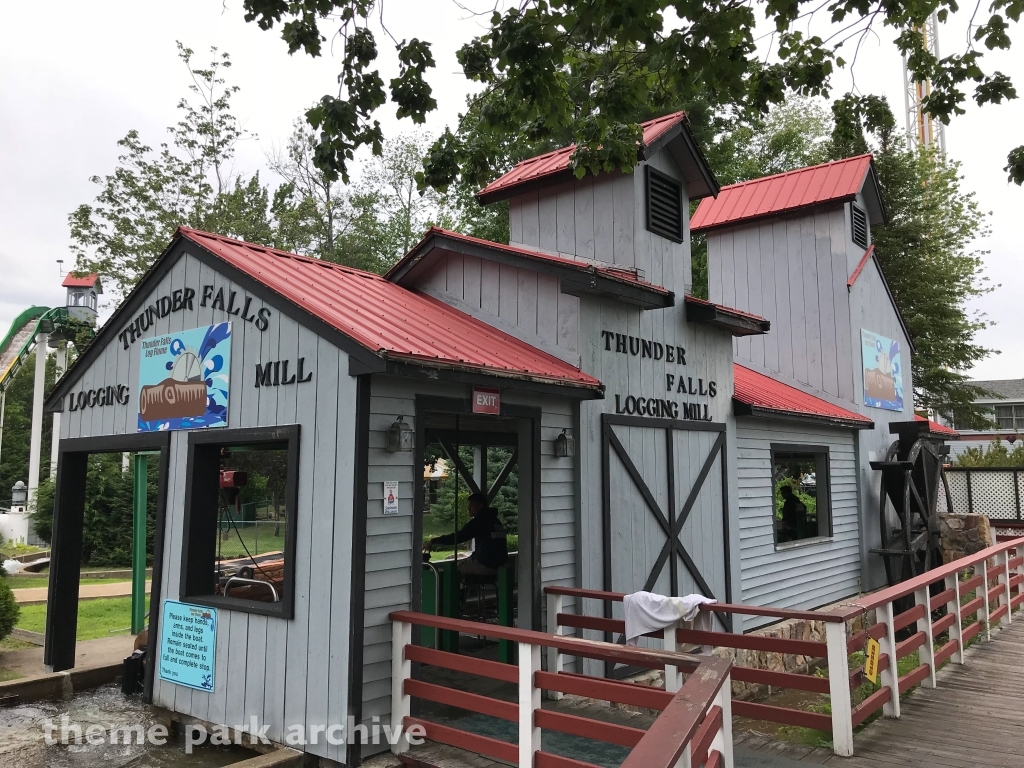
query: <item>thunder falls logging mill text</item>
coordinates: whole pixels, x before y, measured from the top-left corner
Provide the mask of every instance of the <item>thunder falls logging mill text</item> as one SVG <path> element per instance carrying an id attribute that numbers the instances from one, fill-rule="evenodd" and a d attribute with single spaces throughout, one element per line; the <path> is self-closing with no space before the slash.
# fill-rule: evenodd
<path id="1" fill-rule="evenodd" d="M 155 325 L 156 321 L 178 311 L 192 311 L 196 292 L 193 288 L 186 287 L 171 292 L 153 301 L 129 324 L 117 335 L 126 350 Z M 237 299 L 238 291 L 229 290 L 225 301 L 225 290 L 210 284 L 202 285 L 200 307 L 210 306 L 214 309 L 219 309 L 230 315 L 239 316 L 244 320 L 251 323 L 261 332 L 267 330 L 271 313 L 270 309 L 264 307 L 255 313 L 249 313 L 253 297 L 244 295 L 244 304 Z"/>
<path id="2" fill-rule="evenodd" d="M 615 413 L 620 414 L 689 420 L 712 421 L 708 403 L 677 402 L 668 399 L 615 394 Z M 645 339 L 602 329 L 601 334 L 605 344 L 605 351 L 619 353 L 686 366 L 686 349 L 680 346 L 664 344 L 651 339 Z M 714 398 L 717 394 L 717 381 L 705 382 L 703 378 L 695 378 L 666 372 L 666 388 L 668 392 Z"/>

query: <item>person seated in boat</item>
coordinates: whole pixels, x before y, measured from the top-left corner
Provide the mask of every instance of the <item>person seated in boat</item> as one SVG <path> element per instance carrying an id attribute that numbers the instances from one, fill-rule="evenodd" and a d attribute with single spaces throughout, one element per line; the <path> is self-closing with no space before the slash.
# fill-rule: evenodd
<path id="1" fill-rule="evenodd" d="M 457 565 L 459 572 L 464 575 L 477 576 L 496 576 L 499 568 L 508 562 L 508 554 L 505 530 L 499 519 L 497 510 L 488 504 L 486 494 L 477 493 L 470 496 L 468 500 L 468 511 L 471 519 L 457 532 L 428 540 L 424 545 L 424 550 L 429 551 L 437 546 L 452 545 L 474 540 L 474 551 L 470 556 L 459 561 Z"/>

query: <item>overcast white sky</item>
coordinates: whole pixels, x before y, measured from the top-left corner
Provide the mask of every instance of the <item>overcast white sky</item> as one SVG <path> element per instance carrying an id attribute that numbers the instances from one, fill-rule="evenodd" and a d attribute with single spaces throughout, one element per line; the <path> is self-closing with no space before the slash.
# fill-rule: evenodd
<path id="1" fill-rule="evenodd" d="M 267 33 L 244 21 L 240 0 L 178 0 L 174 3 L 100 0 L 87 3 L 56 0 L 41 8 L 31 3 L 7 5 L 0 34 L 0 335 L 20 311 L 33 304 L 54 306 L 64 302 L 56 258 L 71 266 L 67 216 L 77 205 L 93 200 L 97 190 L 88 177 L 112 172 L 118 155 L 116 141 L 134 127 L 151 146 L 165 140 L 167 126 L 176 121 L 175 106 L 187 87 L 187 74 L 175 53 L 176 39 L 195 50 L 197 62 L 206 63 L 211 44 L 231 53 L 234 64 L 228 78 L 242 88 L 234 102 L 236 114 L 258 139 L 246 142 L 237 153 L 237 171 L 247 174 L 265 168 L 265 153 L 288 136 L 292 121 L 322 94 L 335 89 L 336 63 L 329 58 L 290 57 L 276 32 Z M 1018 285 L 1024 258 L 1024 189 L 1008 184 L 1002 170 L 1008 150 L 1024 142 L 1024 98 L 1004 106 L 970 108 L 947 129 L 947 153 L 962 162 L 966 188 L 976 191 L 983 209 L 991 212 L 992 236 L 983 242 L 989 278 L 1003 287 L 975 303 L 996 325 L 979 336 L 981 343 L 1002 351 L 972 371 L 977 378 L 1024 378 L 1024 305 Z M 387 0 L 385 21 L 396 38 L 418 37 L 432 41 L 437 69 L 429 74 L 440 107 L 426 127 L 435 133 L 454 121 L 469 88 L 454 59 L 457 48 L 482 28 L 451 0 Z M 889 40 L 872 37 L 863 43 L 856 69 L 856 84 L 862 92 L 886 94 L 900 117 L 903 111 L 902 64 Z M 1011 76 L 1024 97 L 1024 40 L 1018 38 L 1015 53 L 986 55 L 989 62 Z M 943 53 L 962 49 L 967 20 L 960 17 L 939 32 Z M 379 115 L 387 136 L 413 127 L 395 120 L 392 108 L 385 107 Z M 849 87 L 849 73 L 836 80 L 839 92 Z M 393 59 L 382 41 L 385 63 Z M 1010 31 L 1021 38 L 1020 25 Z"/>

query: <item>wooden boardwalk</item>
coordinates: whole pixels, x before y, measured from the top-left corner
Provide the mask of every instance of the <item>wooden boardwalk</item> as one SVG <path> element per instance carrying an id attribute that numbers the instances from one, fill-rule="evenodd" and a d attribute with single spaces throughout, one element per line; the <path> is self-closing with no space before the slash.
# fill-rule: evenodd
<path id="1" fill-rule="evenodd" d="M 900 719 L 879 718 L 854 737 L 855 755 L 849 758 L 836 757 L 831 751 L 770 741 L 756 737 L 737 740 L 737 746 L 764 756 L 778 756 L 780 767 L 790 760 L 848 768 L 975 768 L 1024 768 L 1024 615 L 1018 612 L 1011 626 L 994 632 L 991 642 L 978 643 L 967 650 L 965 665 L 950 664 L 938 672 L 936 689 L 917 689 L 901 701 Z"/>
<path id="2" fill-rule="evenodd" d="M 847 758 L 838 757 L 831 751 L 749 734 L 736 734 L 736 768 L 797 768 L 806 763 L 838 768 L 1024 768 L 1024 613 L 1017 612 L 1010 627 L 994 631 L 992 642 L 980 642 L 968 649 L 965 665 L 949 664 L 937 674 L 937 689 L 918 688 L 901 700 L 902 715 L 900 719 L 878 718 L 855 736 L 855 756 Z M 441 745 L 429 743 L 413 750 L 403 763 L 390 756 L 379 756 L 369 763 L 367 768 L 390 768 L 401 765 L 418 768 L 501 768 L 504 764 Z M 604 707 L 605 716 L 626 715 Z"/>

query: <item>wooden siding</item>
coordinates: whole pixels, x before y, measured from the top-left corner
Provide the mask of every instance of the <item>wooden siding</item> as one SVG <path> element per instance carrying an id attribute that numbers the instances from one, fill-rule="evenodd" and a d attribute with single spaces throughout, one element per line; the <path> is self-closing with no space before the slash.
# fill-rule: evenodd
<path id="1" fill-rule="evenodd" d="M 348 707 L 348 654 L 353 481 L 355 380 L 348 376 L 347 355 L 273 307 L 269 327 L 262 333 L 251 324 L 199 304 L 204 283 L 245 293 L 195 257 L 183 256 L 154 289 L 154 297 L 187 286 L 197 291 L 193 310 L 176 312 L 157 320 L 146 336 L 170 333 L 231 319 L 232 325 L 228 428 L 290 424 L 301 425 L 294 619 L 290 621 L 220 608 L 215 659 L 215 691 L 207 694 L 155 678 L 153 703 L 171 710 L 226 725 L 248 724 L 250 716 L 269 725 L 268 738 L 283 741 L 285 725 L 294 723 L 329 724 L 346 722 Z M 132 433 L 136 432 L 140 342 L 127 349 L 116 338 L 81 376 L 74 390 L 127 383 L 131 393 L 128 405 L 99 407 L 64 412 L 61 421 L 61 438 Z M 188 437 L 184 431 L 172 433 L 163 567 L 163 599 L 178 599 Z M 253 386 L 256 362 L 305 357 L 305 370 L 315 373 L 311 384 L 261 388 Z M 306 747 L 311 753 L 343 760 L 342 748 L 330 747 L 322 742 Z M 250 311 L 268 306 L 254 298 Z"/>
<path id="2" fill-rule="evenodd" d="M 881 547 L 881 535 L 876 523 L 879 500 L 878 473 L 870 468 L 870 461 L 884 459 L 889 446 L 896 440 L 889 430 L 890 422 L 907 421 L 914 419 L 913 402 L 913 386 L 909 344 L 885 288 L 880 271 L 872 258 L 867 264 L 850 291 L 851 312 L 850 327 L 855 344 L 854 363 L 854 400 L 860 413 L 872 419 L 876 425 L 873 430 L 861 432 L 859 436 L 859 467 L 862 502 L 866 523 L 863 529 L 864 589 L 875 589 L 885 585 L 884 563 L 879 555 L 870 554 L 870 549 Z M 901 412 L 863 406 L 864 375 L 861 348 L 861 329 L 872 331 L 900 342 L 901 350 L 904 407 Z"/>
<path id="3" fill-rule="evenodd" d="M 765 317 L 773 324 L 768 335 L 743 337 L 733 342 L 737 358 L 847 401 L 853 401 L 853 362 L 860 340 L 852 338 L 848 327 L 849 303 L 847 287 L 848 235 L 846 205 L 708 233 L 709 296 L 711 300 Z"/>
<path id="4" fill-rule="evenodd" d="M 558 277 L 505 265 L 462 254 L 449 254 L 440 258 L 427 275 L 417 283 L 416 288 L 486 323 L 575 366 L 579 366 L 578 336 L 579 332 L 578 314 L 579 298 L 561 293 Z"/>
<path id="5" fill-rule="evenodd" d="M 741 418 L 737 420 L 737 516 L 739 532 L 741 587 L 742 602 L 779 608 L 810 609 L 850 596 L 858 591 L 860 582 L 860 529 L 854 431 L 774 420 Z M 772 443 L 828 447 L 832 530 L 831 539 L 776 548 L 773 531 L 774 519 L 774 497 L 772 483 L 771 448 Z M 747 629 L 757 626 L 758 622 L 747 620 L 743 626 Z"/>
<path id="6" fill-rule="evenodd" d="M 646 280 L 674 291 L 678 297 L 689 292 L 691 285 L 688 220 L 684 217 L 685 230 L 683 243 L 675 243 L 649 232 L 646 227 L 645 163 L 641 162 L 631 174 L 603 174 L 548 187 L 510 199 L 510 242 L 539 248 L 580 260 L 639 269 Z M 681 180 L 682 174 L 669 154 L 661 151 L 648 161 L 653 167 Z"/>
<path id="7" fill-rule="evenodd" d="M 419 543 L 413 541 L 414 482 L 417 470 L 412 452 L 388 453 L 384 450 L 386 431 L 399 414 L 415 430 L 416 395 L 470 398 L 470 388 L 463 386 L 377 375 L 372 377 L 370 425 L 366 556 L 366 600 L 364 611 L 363 723 L 370 724 L 375 716 L 387 723 L 391 704 L 391 624 L 387 616 L 393 611 L 411 609 L 413 563 L 418 561 Z M 573 405 L 571 400 L 529 395 L 502 389 L 502 403 L 534 406 L 541 409 L 541 581 L 543 585 L 575 586 L 577 569 L 575 528 L 576 502 L 573 479 L 574 459 L 554 457 L 553 442 L 562 429 L 574 427 Z M 383 517 L 383 481 L 399 481 L 399 515 Z"/>

